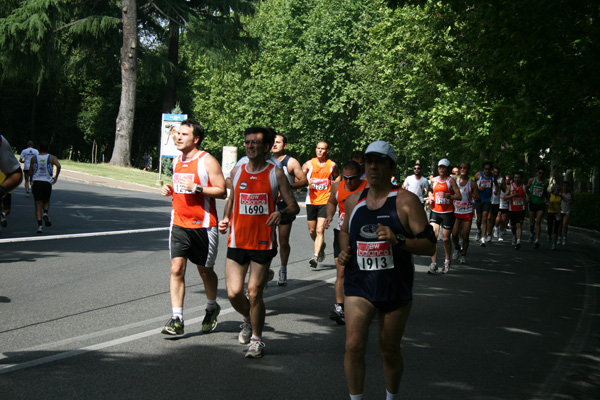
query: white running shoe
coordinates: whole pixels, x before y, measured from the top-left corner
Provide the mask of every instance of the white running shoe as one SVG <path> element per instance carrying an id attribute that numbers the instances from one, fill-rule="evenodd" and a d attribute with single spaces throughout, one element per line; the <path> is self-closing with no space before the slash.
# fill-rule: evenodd
<path id="1" fill-rule="evenodd" d="M 465 255 L 461 255 L 459 263 L 465 265 L 463 264 L 467 264 L 467 259 Z"/>
<path id="2" fill-rule="evenodd" d="M 318 264 L 318 257 L 317 255 L 313 255 L 309 261 L 309 264 L 311 268 L 317 268 Z"/>
<path id="3" fill-rule="evenodd" d="M 517 244 L 517 240 L 515 235 L 513 235 L 512 244 L 513 246 Z"/>
<path id="4" fill-rule="evenodd" d="M 567 245 L 567 241 L 565 236 L 564 238 L 563 236 L 562 245 Z"/>
<path id="5" fill-rule="evenodd" d="M 457 261 L 459 259 L 461 252 L 461 250 L 457 249 L 455 249 L 453 253 L 452 258 L 453 261 Z"/>
<path id="6" fill-rule="evenodd" d="M 486 238 L 486 242 L 490 242 L 492 241 L 492 237 L 491 235 L 487 235 Z"/>
<path id="7" fill-rule="evenodd" d="M 245 355 L 246 358 L 262 358 L 263 356 L 263 349 L 265 345 L 262 341 L 258 340 L 251 340 L 247 351 Z"/>
<path id="8" fill-rule="evenodd" d="M 494 238 L 498 238 L 499 234 L 499 228 L 497 227 L 496 226 L 493 230 L 493 236 Z"/>
<path id="9" fill-rule="evenodd" d="M 251 324 L 247 323 L 248 322 L 243 322 L 240 326 L 241 330 L 239 334 L 238 339 L 240 344 L 248 344 L 252 335 L 252 329 Z"/>
<path id="10" fill-rule="evenodd" d="M 279 272 L 279 276 L 277 284 L 279 286 L 283 286 L 287 285 L 287 271 L 283 269 L 280 269 Z"/>
<path id="11" fill-rule="evenodd" d="M 449 272 L 451 261 L 449 260 L 445 260 L 444 262 L 444 266 L 442 272 L 443 274 L 447 274 Z"/>
<path id="12" fill-rule="evenodd" d="M 504 241 L 503 237 L 501 235 L 498 237 L 498 241 L 500 242 Z"/>
<path id="13" fill-rule="evenodd" d="M 438 268 L 436 263 L 431 263 L 429 267 L 428 274 L 435 275 L 437 275 L 439 272 Z"/>
<path id="14" fill-rule="evenodd" d="M 483 239 L 482 237 L 480 240 L 480 247 L 484 247 L 486 246 L 485 241 L 484 237 Z"/>
<path id="15" fill-rule="evenodd" d="M 476 242 L 477 241 L 481 239 L 481 231 L 479 230 L 477 230 L 475 238 Z"/>

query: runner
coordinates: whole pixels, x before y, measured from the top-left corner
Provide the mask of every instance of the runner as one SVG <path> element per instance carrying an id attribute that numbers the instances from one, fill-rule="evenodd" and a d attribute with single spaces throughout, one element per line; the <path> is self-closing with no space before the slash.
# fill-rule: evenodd
<path id="1" fill-rule="evenodd" d="M 525 217 L 525 200 L 526 192 L 525 188 L 522 184 L 522 172 L 516 172 L 513 176 L 513 182 L 506 188 L 505 199 L 509 201 L 509 218 L 513 235 L 512 243 L 518 251 L 521 247 L 522 225 Z"/>
<path id="2" fill-rule="evenodd" d="M 161 191 L 162 196 L 172 196 L 172 207 L 170 230 L 170 255 L 171 259 L 169 284 L 172 310 L 172 316 L 161 332 L 168 335 L 184 335 L 183 309 L 185 292 L 185 273 L 188 259 L 195 264 L 203 281 L 207 300 L 206 312 L 202 325 L 202 332 L 211 333 L 217 326 L 217 319 L 221 308 L 217 301 L 218 276 L 213 272 L 218 249 L 217 215 L 215 198 L 223 199 L 226 197 L 225 182 L 219 162 L 210 154 L 199 149 L 204 137 L 204 128 L 196 121 L 188 119 L 182 122 L 174 138 L 175 144 L 181 154 L 173 159 L 173 185 L 164 185 Z"/>
<path id="3" fill-rule="evenodd" d="M 4 198 L 7 194 L 17 188 L 23 179 L 23 173 L 20 165 L 14 154 L 9 142 L 0 134 L 0 170 L 5 175 L 5 179 L 0 184 L 0 199 Z"/>
<path id="4" fill-rule="evenodd" d="M 29 173 L 32 182 L 31 191 L 33 195 L 35 203 L 35 213 L 38 225 L 37 234 L 43 233 L 42 222 L 42 218 L 46 227 L 50 227 L 52 224 L 48 216 L 50 200 L 52 191 L 52 186 L 56 183 L 61 170 L 61 165 L 56 157 L 48 153 L 49 148 L 47 142 L 41 142 L 39 146 L 39 154 L 34 156 L 31 161 L 32 165 L 30 166 Z M 54 167 L 56 167 L 56 171 L 54 173 Z"/>
<path id="5" fill-rule="evenodd" d="M 292 189 L 298 189 L 306 186 L 308 181 L 299 162 L 294 158 L 285 154 L 288 142 L 286 137 L 282 134 L 276 133 L 272 152 L 273 156 L 281 163 L 283 171 L 287 178 L 290 184 Z M 293 216 L 289 218 L 282 218 L 278 226 L 279 234 L 279 247 L 281 263 L 277 285 L 282 286 L 287 284 L 287 268 L 290 252 L 290 248 L 289 239 L 293 222 L 297 217 Z M 281 210 L 287 207 L 286 203 L 279 197 L 277 204 L 277 209 Z"/>
<path id="6" fill-rule="evenodd" d="M 343 181 L 333 183 L 331 193 L 327 205 L 327 218 L 325 224 L 325 229 L 328 229 L 332 221 L 338 206 L 339 206 L 339 222 L 334 229 L 334 243 L 333 243 L 337 274 L 334 286 L 334 292 L 336 301 L 330 313 L 329 318 L 340 325 L 344 325 L 344 266 L 338 263 L 338 257 L 341 250 L 339 243 L 339 231 L 345 218 L 345 202 L 347 197 L 354 192 L 364 189 L 367 181 L 360 178 L 361 174 L 361 166 L 355 161 L 350 161 L 344 166 L 342 171 Z"/>
<path id="7" fill-rule="evenodd" d="M 475 177 L 480 195 L 480 200 L 475 202 L 477 234 L 475 240 L 480 240 L 480 246 L 485 248 L 486 242 L 491 242 L 492 222 L 490 219 L 491 203 L 491 199 L 494 187 L 499 187 L 492 174 L 492 163 L 489 161 L 484 161 L 482 165 L 482 171 L 476 172 Z"/>
<path id="8" fill-rule="evenodd" d="M 557 243 L 559 230 L 561 223 L 562 225 L 561 216 L 561 204 L 562 198 L 560 193 L 560 189 L 558 185 L 552 185 L 551 192 L 548 201 L 547 227 L 547 231 L 549 236 L 550 241 L 552 244 L 551 249 L 556 250 Z"/>
<path id="9" fill-rule="evenodd" d="M 452 258 L 454 261 L 459 260 L 460 264 L 467 264 L 467 253 L 469 245 L 469 236 L 472 223 L 474 207 L 473 204 L 473 198 L 477 200 L 479 197 L 479 192 L 475 181 L 469 177 L 470 163 L 464 161 L 460 166 L 460 174 L 456 182 L 461 196 L 460 200 L 453 200 L 455 221 L 452 232 L 452 239 L 455 249 Z M 458 239 L 462 237 L 462 249 Z"/>
<path id="10" fill-rule="evenodd" d="M 512 182 L 512 181 L 509 175 L 505 175 L 502 179 L 499 196 L 499 212 L 497 216 L 495 224 L 498 229 L 498 241 L 504 241 L 503 236 L 507 226 L 508 222 L 508 213 L 509 201 L 505 199 L 505 195 L 506 189 Z"/>
<path id="11" fill-rule="evenodd" d="M 364 167 L 364 152 L 360 150 L 356 150 L 351 153 L 351 160 L 357 162 L 360 166 L 360 179 L 362 180 L 366 179 Z"/>
<path id="12" fill-rule="evenodd" d="M 499 237 L 499 227 L 497 223 L 499 214 L 500 202 L 500 198 L 502 191 L 503 178 L 500 174 L 500 169 L 498 166 L 494 166 L 492 170 L 492 176 L 493 174 L 495 184 L 492 189 L 491 206 L 489 218 L 489 224 L 488 231 L 493 233 L 490 237 L 490 242 L 492 239 L 492 237 L 497 238 Z"/>
<path id="13" fill-rule="evenodd" d="M 306 200 L 306 208 L 309 233 L 314 243 L 314 251 L 312 256 L 309 261 L 310 267 L 316 268 L 319 262 L 323 261 L 325 256 L 324 227 L 327 216 L 326 205 L 330 195 L 331 187 L 331 183 L 340 181 L 339 171 L 336 163 L 327 158 L 329 150 L 327 142 L 318 142 L 316 149 L 316 157 L 305 163 L 302 168 L 303 171 L 307 177 L 309 185 Z"/>
<path id="14" fill-rule="evenodd" d="M 251 358 L 260 358 L 264 355 L 262 336 L 265 319 L 265 309 L 263 294 L 271 261 L 277 254 L 275 228 L 283 218 L 289 218 L 298 214 L 299 208 L 284 172 L 265 161 L 274 142 L 274 137 L 269 129 L 262 127 L 246 128 L 244 144 L 249 162 L 233 169 L 231 173 L 230 194 L 226 203 L 223 218 L 219 223 L 219 231 L 224 234 L 229 230 L 228 248 L 225 269 L 226 283 L 228 296 L 233 307 L 244 318 L 238 340 L 241 344 L 250 344 L 244 357 Z M 278 211 L 275 206 L 278 191 L 288 207 Z M 247 297 L 244 293 L 244 284 L 249 273 Z"/>
<path id="15" fill-rule="evenodd" d="M 541 165 L 537 170 L 537 175 L 529 180 L 526 187 L 529 207 L 529 213 L 530 235 L 529 242 L 533 243 L 535 238 L 534 246 L 537 250 L 540 246 L 541 223 L 544 213 L 546 207 L 546 203 L 549 197 L 547 190 L 548 186 L 548 181 L 545 179 L 546 167 Z"/>
<path id="16" fill-rule="evenodd" d="M 561 195 L 562 199 L 561 204 L 561 210 L 562 222 L 561 227 L 559 233 L 562 238 L 562 245 L 567 245 L 567 238 L 569 223 L 570 216 L 572 209 L 573 200 L 573 195 L 570 183 L 566 181 L 563 182 Z"/>
<path id="17" fill-rule="evenodd" d="M 29 176 L 29 171 L 31 163 L 31 159 L 39 154 L 38 150 L 33 147 L 34 145 L 31 140 L 27 142 L 27 147 L 21 152 L 20 157 L 20 161 L 24 164 L 23 168 L 24 174 L 24 181 L 26 192 L 25 197 L 29 197 L 30 193 L 30 187 L 32 183 L 30 175 Z"/>
<path id="18" fill-rule="evenodd" d="M 407 177 L 403 184 L 403 188 L 417 195 L 422 204 L 425 204 L 425 194 L 427 194 L 430 189 L 429 181 L 424 177 L 422 175 L 422 169 L 420 163 L 415 163 L 413 168 L 414 174 Z"/>
<path id="19" fill-rule="evenodd" d="M 452 245 L 450 236 L 455 222 L 453 200 L 460 200 L 462 196 L 455 180 L 449 176 L 449 171 L 450 161 L 445 158 L 438 161 L 438 168 L 439 176 L 434 178 L 429 192 L 429 196 L 431 205 L 430 221 L 436 238 L 438 237 L 441 225 L 442 229 L 443 245 L 445 256 L 444 267 L 442 271 L 444 274 L 450 272 Z M 437 266 L 437 245 L 435 251 L 431 258 L 431 263 L 429 267 L 428 274 L 434 275 L 439 273 Z"/>
<path id="20" fill-rule="evenodd" d="M 379 322 L 379 346 L 383 361 L 387 399 L 397 399 L 403 368 L 401 345 L 402 338 L 412 304 L 412 288 L 414 276 L 413 254 L 430 255 L 434 252 L 436 240 L 429 225 L 421 203 L 417 197 L 407 191 L 393 187 L 390 180 L 396 165 L 396 155 L 394 149 L 385 141 L 375 141 L 368 146 L 365 155 L 366 178 L 370 187 L 349 196 L 346 200 L 346 212 L 348 216 L 344 221 L 339 235 L 341 251 L 338 260 L 345 268 L 345 292 L 346 350 L 344 365 L 351 399 L 363 399 L 365 372 L 365 355 L 368 344 L 369 326 L 376 315 Z"/>

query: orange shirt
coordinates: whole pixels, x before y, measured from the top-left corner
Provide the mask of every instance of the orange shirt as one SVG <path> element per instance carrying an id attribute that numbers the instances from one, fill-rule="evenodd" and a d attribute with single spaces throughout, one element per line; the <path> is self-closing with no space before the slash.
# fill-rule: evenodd
<path id="1" fill-rule="evenodd" d="M 267 220 L 274 211 L 278 192 L 278 185 L 276 175 L 276 167 L 269 163 L 261 172 L 251 173 L 246 170 L 247 164 L 242 164 L 232 178 L 232 184 L 235 196 L 230 222 L 230 233 L 227 247 L 251 250 L 269 250 L 276 247 L 276 232 L 275 227 L 266 225 Z"/>
<path id="2" fill-rule="evenodd" d="M 525 207 L 525 190 L 523 185 L 518 187 L 512 182 L 511 187 L 509 194 L 516 193 L 516 196 L 510 198 L 509 207 L 509 211 L 523 211 Z"/>
<path id="3" fill-rule="evenodd" d="M 306 204 L 317 205 L 325 205 L 328 201 L 331 189 L 331 175 L 333 171 L 333 164 L 331 160 L 327 160 L 324 166 L 319 166 L 317 157 L 311 160 L 311 166 L 306 178 L 313 179 L 313 183 L 309 185 L 309 189 L 307 195 Z"/>
<path id="4" fill-rule="evenodd" d="M 210 186 L 210 180 L 205 167 L 205 157 L 208 153 L 204 151 L 200 151 L 191 160 L 181 161 L 181 154 L 173 159 L 173 195 L 172 202 L 173 208 L 171 221 L 172 225 L 176 225 L 185 228 L 195 229 L 212 227 L 217 225 L 217 215 L 215 199 L 203 195 L 190 192 L 181 187 L 179 180 L 183 177 L 187 177 L 197 184 L 204 186 Z"/>
<path id="5" fill-rule="evenodd" d="M 364 180 L 361 180 L 361 183 L 357 189 L 351 192 L 347 191 L 345 188 L 345 182 L 341 181 L 338 187 L 336 194 L 336 199 L 338 203 L 339 211 L 339 223 L 337 228 L 334 229 L 340 230 L 344 220 L 345 216 L 345 200 L 349 195 L 358 191 L 362 191 L 365 187 L 368 181 Z"/>
<path id="6" fill-rule="evenodd" d="M 450 179 L 453 179 L 449 177 L 444 181 L 440 181 L 440 177 L 436 177 L 433 184 L 434 203 L 431 210 L 438 213 L 448 213 L 453 212 L 454 208 L 452 200 L 445 195 L 454 193 L 450 185 Z"/>

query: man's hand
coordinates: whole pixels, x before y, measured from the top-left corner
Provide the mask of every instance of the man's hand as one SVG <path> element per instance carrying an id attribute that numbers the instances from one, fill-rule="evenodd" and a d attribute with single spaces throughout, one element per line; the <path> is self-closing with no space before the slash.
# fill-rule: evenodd
<path id="1" fill-rule="evenodd" d="M 163 186 L 161 190 L 161 195 L 166 196 L 171 196 L 173 193 L 173 187 L 170 185 L 167 184 Z"/>

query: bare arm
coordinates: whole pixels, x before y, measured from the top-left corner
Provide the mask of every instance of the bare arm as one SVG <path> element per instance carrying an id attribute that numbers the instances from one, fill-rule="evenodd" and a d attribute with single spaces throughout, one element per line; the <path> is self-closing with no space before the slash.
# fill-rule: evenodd
<path id="1" fill-rule="evenodd" d="M 56 171 L 54 176 L 53 178 L 53 182 L 51 183 L 55 184 L 56 183 L 61 170 L 61 165 L 57 158 L 54 156 L 50 156 L 50 163 L 54 165 L 56 167 Z"/>
<path id="2" fill-rule="evenodd" d="M 333 178 L 333 182 L 337 182 L 341 181 L 341 175 L 339 171 L 339 169 L 336 163 L 332 161 L 333 168 L 332 175 L 334 179 Z"/>
<path id="3" fill-rule="evenodd" d="M 331 221 L 332 221 L 336 211 L 338 203 L 336 196 L 338 187 L 342 183 L 338 182 L 334 182 L 332 185 L 330 194 L 329 199 L 326 205 L 327 217 L 325 221 L 325 226 L 324 224 L 325 229 L 329 229 Z"/>
<path id="4" fill-rule="evenodd" d="M 22 181 L 23 177 L 23 173 L 20 167 L 14 171 L 7 174 L 5 179 L 0 185 L 0 191 L 1 193 L 0 198 L 5 196 L 5 194 L 13 190 L 19 186 Z"/>
<path id="5" fill-rule="evenodd" d="M 235 196 L 232 180 L 229 177 L 227 180 L 227 187 L 229 190 L 229 196 L 226 201 L 225 207 L 224 208 L 223 217 L 221 221 L 219 221 L 218 228 L 220 233 L 223 234 L 227 233 L 227 228 L 228 230 L 230 220 L 231 212 L 233 208 L 233 200 Z M 235 167 L 231 172 L 230 176 L 235 176 L 236 172 L 239 167 Z"/>
<path id="6" fill-rule="evenodd" d="M 294 158 L 290 158 L 287 165 L 289 170 L 295 177 L 295 182 L 291 184 L 291 189 L 296 189 L 304 187 L 308 185 L 308 180 L 306 174 L 298 161 Z"/>
<path id="7" fill-rule="evenodd" d="M 351 259 L 351 248 L 349 245 L 349 222 L 350 218 L 344 218 L 340 231 L 339 236 L 339 243 L 341 251 L 338 257 L 338 262 L 342 265 L 346 265 Z M 347 197 L 345 201 L 345 211 L 347 215 L 352 215 L 352 211 L 356 204 L 360 195 L 360 192 L 356 192 Z"/>
<path id="8" fill-rule="evenodd" d="M 280 195 L 287 206 L 283 209 L 274 211 L 269 217 L 266 224 L 269 225 L 273 225 L 278 226 L 283 216 L 294 216 L 298 214 L 300 210 L 298 204 L 293 195 L 291 187 L 282 169 L 276 168 L 276 176 L 279 187 Z"/>
<path id="9" fill-rule="evenodd" d="M 460 200 L 462 197 L 460 190 L 457 184 L 455 179 L 450 179 L 450 185 L 454 193 L 450 195 L 450 199 L 453 200 Z"/>
<path id="10" fill-rule="evenodd" d="M 472 180 L 471 182 L 471 186 L 473 195 L 473 198 L 477 201 L 481 200 L 480 199 L 480 195 L 478 187 L 475 182 L 475 181 Z"/>

